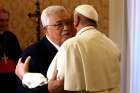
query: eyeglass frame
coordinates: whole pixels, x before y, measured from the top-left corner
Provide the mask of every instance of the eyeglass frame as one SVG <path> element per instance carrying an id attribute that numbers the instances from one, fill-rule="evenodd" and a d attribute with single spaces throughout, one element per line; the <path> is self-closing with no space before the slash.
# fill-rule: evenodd
<path id="1" fill-rule="evenodd" d="M 57 30 L 61 30 L 64 29 L 65 24 L 66 25 L 72 25 L 73 21 L 74 20 L 61 20 L 59 21 L 58 21 L 54 24 L 50 25 L 46 25 L 48 28 L 48 26 L 52 26 L 56 27 Z"/>

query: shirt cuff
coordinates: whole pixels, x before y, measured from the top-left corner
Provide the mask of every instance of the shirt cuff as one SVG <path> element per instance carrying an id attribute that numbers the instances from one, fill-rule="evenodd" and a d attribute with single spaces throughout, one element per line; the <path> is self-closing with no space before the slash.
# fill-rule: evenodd
<path id="1" fill-rule="evenodd" d="M 29 88 L 35 88 L 39 86 L 42 86 L 48 83 L 47 81 L 47 77 L 46 79 L 41 73 L 28 73 L 24 74 L 22 81 L 22 84 L 28 87 Z"/>

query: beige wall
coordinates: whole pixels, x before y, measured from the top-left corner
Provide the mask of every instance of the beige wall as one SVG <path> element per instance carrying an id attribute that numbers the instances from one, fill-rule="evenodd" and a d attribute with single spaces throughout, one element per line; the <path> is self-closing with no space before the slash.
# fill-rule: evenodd
<path id="1" fill-rule="evenodd" d="M 110 6 L 109 11 L 109 37 L 117 44 L 121 51 L 121 56 L 122 54 L 121 59 L 121 93 L 128 93 L 127 90 L 127 81 L 128 83 L 127 76 L 127 67 L 126 56 L 127 42 L 126 37 L 127 39 L 126 34 L 127 36 L 126 21 L 126 0 L 110 0 L 109 5 Z"/>
<path id="2" fill-rule="evenodd" d="M 10 26 L 11 30 L 15 33 L 18 38 L 20 42 L 21 47 L 24 48 L 30 44 L 31 43 L 36 41 L 36 32 L 35 25 L 36 25 L 33 18 L 31 19 L 27 16 L 29 12 L 33 13 L 35 9 L 35 1 L 37 0 L 0 0 L 0 3 L 4 4 L 5 8 L 10 11 L 11 16 L 10 14 Z M 99 13 L 99 18 L 100 16 L 99 22 L 99 26 L 98 28 L 107 35 L 108 35 L 108 30 L 109 22 L 108 24 L 109 18 L 109 0 L 39 0 L 41 4 L 41 10 L 43 9 L 49 5 L 55 5 L 57 4 L 62 5 L 71 10 L 72 12 L 75 7 L 76 6 L 80 4 L 90 4 L 94 6 L 96 6 L 95 7 Z"/>

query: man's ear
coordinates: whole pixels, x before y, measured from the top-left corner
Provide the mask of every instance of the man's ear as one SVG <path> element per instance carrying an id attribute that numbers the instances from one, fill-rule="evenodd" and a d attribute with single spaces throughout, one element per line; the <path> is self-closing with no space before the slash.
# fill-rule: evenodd
<path id="1" fill-rule="evenodd" d="M 78 26 L 80 21 L 80 17 L 76 14 L 75 13 L 74 20 L 74 26 L 77 27 Z"/>
<path id="2" fill-rule="evenodd" d="M 47 27 L 45 27 L 44 26 L 43 31 L 46 36 L 48 32 L 47 30 Z"/>

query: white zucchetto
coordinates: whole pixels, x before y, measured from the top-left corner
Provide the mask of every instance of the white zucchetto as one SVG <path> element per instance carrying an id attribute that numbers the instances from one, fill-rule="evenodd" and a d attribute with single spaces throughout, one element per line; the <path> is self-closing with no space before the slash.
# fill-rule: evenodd
<path id="1" fill-rule="evenodd" d="M 98 14 L 94 7 L 93 7 L 90 5 L 80 5 L 76 7 L 75 10 L 75 11 L 84 16 L 88 18 L 97 22 L 98 22 Z"/>

